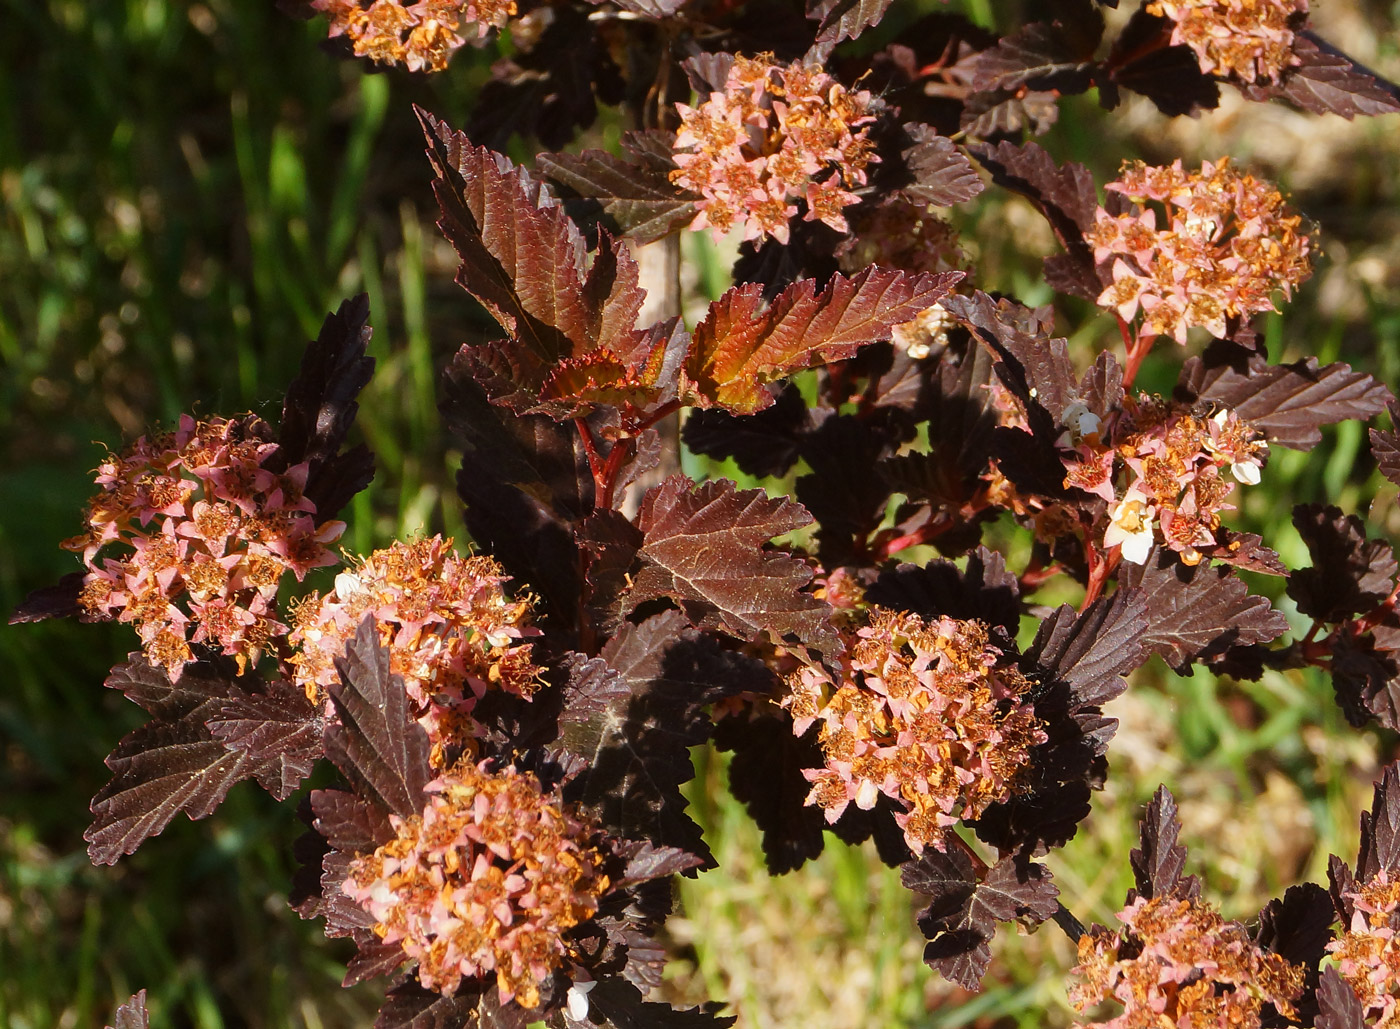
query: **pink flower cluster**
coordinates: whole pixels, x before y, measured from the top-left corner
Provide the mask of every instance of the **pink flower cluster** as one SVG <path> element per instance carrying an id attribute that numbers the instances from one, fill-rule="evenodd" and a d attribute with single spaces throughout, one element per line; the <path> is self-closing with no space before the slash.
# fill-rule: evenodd
<path id="1" fill-rule="evenodd" d="M 387 943 L 400 943 L 408 957 L 418 960 L 417 976 L 425 987 L 451 997 L 463 978 L 494 973 L 502 1004 L 512 998 L 528 1009 L 540 1005 L 539 986 L 570 957 L 566 932 L 592 916 L 611 881 L 602 871 L 603 857 L 594 844 L 597 832 L 568 813 L 558 799 L 544 793 L 536 777 L 509 767 L 495 773 L 467 762 L 427 785 L 429 797 L 422 815 L 405 820 L 391 816 L 397 838 L 353 861 L 342 891 L 374 917 L 376 934 Z"/>
<path id="2" fill-rule="evenodd" d="M 102 489 L 88 504 L 85 533 L 64 542 L 65 549 L 81 552 L 88 570 L 79 600 L 89 615 L 134 623 L 147 658 L 177 679 L 185 663 L 194 659 L 190 643 L 213 644 L 244 667 L 288 630 L 275 616 L 274 605 L 281 577 L 290 569 L 299 581 L 309 569 L 337 563 L 327 544 L 341 537 L 343 521 L 316 522 L 314 503 L 302 494 L 309 469 L 305 462 L 278 473 L 269 469 L 280 449 L 262 436 L 268 427 L 253 417 L 199 421 L 185 414 L 175 432 L 140 438 L 120 455 L 109 454 L 99 467 L 96 482 Z M 120 556 L 102 556 L 112 545 L 120 548 Z"/>
<path id="3" fill-rule="evenodd" d="M 1191 566 L 1203 559 L 1199 548 L 1214 546 L 1222 512 L 1234 506 L 1226 502 L 1236 482 L 1257 485 L 1268 450 L 1260 434 L 1230 410 L 1222 409 L 1207 418 L 1192 413 L 1181 405 L 1140 397 L 1136 403 L 1125 404 L 1127 413 L 1111 444 L 1101 438 L 1098 418 L 1087 411 L 1065 410 L 1076 458 L 1067 462 L 1066 484 L 1100 496 L 1112 505 L 1103 539 L 1104 548 L 1120 547 L 1123 559 L 1140 565 L 1158 540 Z M 1114 488 L 1115 467 L 1119 459 L 1127 469 L 1128 485 L 1120 492 Z"/>
<path id="4" fill-rule="evenodd" d="M 806 803 L 823 806 L 829 823 L 838 819 L 852 801 L 862 810 L 873 808 L 882 794 L 903 809 L 895 816 L 911 849 L 920 854 L 926 845 L 945 850 L 948 827 L 974 817 L 1015 790 L 1018 773 L 1030 763 L 1030 749 L 1047 738 L 1024 696 L 1030 682 L 990 643 L 983 623 L 943 618 L 931 624 L 912 614 L 871 608 L 867 626 L 856 631 L 847 655 L 848 668 L 839 684 L 819 668 L 805 667 L 787 678 L 789 692 L 782 704 L 792 712 L 794 733 L 800 736 L 817 723 L 826 767 L 803 772 L 813 786 Z"/>
<path id="5" fill-rule="evenodd" d="M 1138 897 L 1116 916 L 1124 927 L 1116 933 L 1097 925 L 1078 940 L 1079 965 L 1071 972 L 1083 978 L 1069 990 L 1070 1002 L 1082 1013 L 1111 998 L 1123 1004 L 1124 1013 L 1106 1022 L 1086 1023 L 1101 1029 L 1195 1029 L 1205 1026 L 1260 1029 L 1263 1005 L 1272 1004 L 1284 1017 L 1297 1018 L 1291 1003 L 1303 993 L 1303 970 L 1277 954 L 1262 950 L 1251 941 L 1244 925 L 1226 921 L 1206 903 L 1169 896 L 1149 898 Z"/>
<path id="6" fill-rule="evenodd" d="M 343 35 L 352 41 L 355 54 L 388 65 L 405 64 L 410 71 L 443 71 L 454 52 L 469 41 L 479 44 L 492 27 L 502 27 L 517 10 L 515 0 L 425 0 L 406 5 L 395 0 L 373 0 L 367 6 L 358 0 L 312 0 L 311 7 L 329 16 L 329 37 L 334 38 Z"/>
<path id="7" fill-rule="evenodd" d="M 1204 163 L 1199 172 L 1186 172 L 1179 161 L 1168 167 L 1151 167 L 1139 162 L 1123 166 L 1120 179 L 1105 186 L 1134 202 L 1135 211 L 1114 215 L 1099 207 L 1095 225 L 1086 235 L 1099 265 L 1110 263 L 1113 282 L 1098 298 L 1098 304 L 1130 322 L 1141 308 L 1144 334 L 1167 335 L 1184 344 L 1189 328 L 1199 326 L 1222 338 L 1228 333 L 1228 319 L 1274 310 L 1273 295 L 1278 290 L 1286 296 L 1310 274 L 1308 238 L 1297 231 L 1302 219 L 1291 212 L 1274 186 L 1233 169 L 1227 159 Z"/>
<path id="8" fill-rule="evenodd" d="M 299 649 L 291 658 L 297 680 L 312 701 L 324 700 L 324 689 L 337 681 L 335 663 L 367 614 L 375 616 L 382 644 L 390 650 L 390 672 L 401 676 L 433 743 L 433 762 L 441 768 L 451 750 L 469 747 L 479 728 L 470 712 L 488 689 L 499 689 L 529 698 L 538 687 L 540 670 L 531 660 L 532 644 L 521 641 L 540 632 L 531 626 L 532 608 L 529 599 L 508 599 L 502 587 L 509 579 L 496 562 L 485 556 L 458 557 L 452 550 L 452 540 L 438 536 L 391 544 L 336 577 L 334 590 L 323 597 L 313 592 L 294 609 L 291 643 Z"/>
<path id="9" fill-rule="evenodd" d="M 1351 924 L 1343 935 L 1328 945 L 1328 950 L 1337 961 L 1338 970 L 1363 1003 L 1366 1024 L 1391 1029 L 1400 1024 L 1400 942 L 1395 938 L 1400 925 L 1400 879 L 1394 879 L 1383 869 L 1375 878 L 1345 895 L 1354 908 Z"/>
<path id="10" fill-rule="evenodd" d="M 1277 82 L 1287 67 L 1301 63 L 1292 51 L 1296 29 L 1306 21 L 1309 0 L 1154 0 L 1146 8 L 1148 13 L 1169 19 L 1174 23 L 1170 41 L 1174 45 L 1186 45 L 1194 51 L 1201 71 L 1247 83 Z"/>
<path id="11" fill-rule="evenodd" d="M 675 141 L 673 181 L 701 195 L 691 229 L 711 228 L 717 239 L 739 224 L 748 240 L 767 234 L 785 244 L 789 237 L 789 220 L 798 213 L 797 198 L 806 201 L 806 220 L 819 220 L 843 232 L 848 229 L 842 210 L 859 199 L 849 189 L 866 182 L 865 167 L 877 159 L 865 125 L 874 120 L 869 91 L 850 92 L 817 67 L 797 62 L 786 66 L 775 64 L 772 53 L 753 58 L 737 57 L 728 74 L 724 90 L 714 92 L 697 108 L 676 104 L 683 124 Z"/>

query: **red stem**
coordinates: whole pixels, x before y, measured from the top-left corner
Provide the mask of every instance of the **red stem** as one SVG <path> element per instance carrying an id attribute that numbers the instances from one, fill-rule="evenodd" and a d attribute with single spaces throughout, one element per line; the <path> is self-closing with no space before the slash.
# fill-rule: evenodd
<path id="1" fill-rule="evenodd" d="M 1123 386 L 1125 390 L 1130 389 L 1141 365 L 1157 339 L 1156 334 L 1140 333 L 1134 336 L 1123 318 L 1118 317 L 1120 332 L 1124 341 L 1126 350 L 1126 360 L 1123 377 Z"/>

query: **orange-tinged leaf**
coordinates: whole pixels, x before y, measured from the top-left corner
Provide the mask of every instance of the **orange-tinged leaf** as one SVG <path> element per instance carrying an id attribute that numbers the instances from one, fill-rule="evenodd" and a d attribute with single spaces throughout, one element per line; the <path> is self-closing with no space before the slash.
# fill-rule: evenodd
<path id="1" fill-rule="evenodd" d="M 750 283 L 733 288 L 716 301 L 696 329 L 685 368 L 689 401 L 701 407 L 722 407 L 739 414 L 752 414 L 771 405 L 773 397 L 761 386 L 806 368 L 851 357 L 863 346 L 889 338 L 891 330 L 939 301 L 963 275 L 959 272 L 914 275 L 872 267 L 849 279 L 837 273 L 820 293 L 814 280 L 802 280 L 788 287 L 766 308 L 758 284 Z"/>

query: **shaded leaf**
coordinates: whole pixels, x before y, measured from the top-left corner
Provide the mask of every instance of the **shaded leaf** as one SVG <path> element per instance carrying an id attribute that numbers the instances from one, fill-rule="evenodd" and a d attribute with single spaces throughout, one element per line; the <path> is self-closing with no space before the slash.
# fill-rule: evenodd
<path id="1" fill-rule="evenodd" d="M 818 523 L 817 556 L 827 568 L 868 563 L 868 538 L 881 526 L 892 493 L 888 480 L 870 472 L 893 448 L 895 442 L 870 419 L 851 415 L 830 416 L 804 438 L 802 452 L 812 472 L 797 478 L 794 487 L 795 497 Z"/>
<path id="2" fill-rule="evenodd" d="M 674 185 L 664 169 L 630 162 L 602 150 L 588 149 L 576 155 L 565 152 L 538 154 L 537 165 L 543 174 L 582 197 L 598 201 L 606 214 L 623 234 L 644 243 L 659 239 L 693 221 L 697 196 Z"/>
<path id="3" fill-rule="evenodd" d="M 897 610 L 913 612 L 928 620 L 944 616 L 965 620 L 976 619 L 1004 629 L 1013 637 L 1019 625 L 1020 605 L 1018 578 L 1006 569 L 1004 556 L 979 545 L 968 558 L 965 571 L 949 561 L 935 560 L 922 566 L 903 564 L 882 573 L 866 591 L 866 598 L 870 603 Z"/>
<path id="4" fill-rule="evenodd" d="M 212 735 L 231 751 L 245 753 L 260 764 L 254 773 L 262 787 L 279 800 L 286 800 L 311 770 L 324 751 L 322 736 L 324 727 L 321 717 L 300 688 L 284 679 L 268 683 L 264 692 L 253 694 L 240 691 L 222 704 L 218 713 L 206 722 Z"/>
<path id="5" fill-rule="evenodd" d="M 367 797 L 387 811 L 404 819 L 421 815 L 425 801 L 424 786 L 434 777 L 428 759 L 430 747 L 426 731 L 416 721 L 401 676 L 390 674 L 388 648 L 381 646 L 373 613 L 366 615 L 345 650 L 345 656 L 335 661 L 340 682 L 328 691 L 339 720 L 326 731 L 326 752 L 334 764 Z"/>
<path id="6" fill-rule="evenodd" d="M 753 716 L 738 715 L 722 719 L 715 730 L 716 747 L 734 753 L 728 769 L 730 793 L 741 802 L 762 833 L 762 846 L 767 868 L 773 876 L 795 870 L 823 851 L 825 820 L 822 808 L 805 803 L 812 785 L 801 773 L 806 769 L 822 767 L 825 759 L 812 732 L 799 739 L 793 733 L 790 717 L 766 714 Z"/>
<path id="7" fill-rule="evenodd" d="M 114 1013 L 112 1024 L 106 1029 L 149 1029 L 149 1013 L 146 1006 L 147 991 L 142 989 L 119 1007 Z"/>
<path id="8" fill-rule="evenodd" d="M 357 397 L 369 380 L 376 362 L 366 354 L 372 331 L 368 324 L 369 308 L 367 293 L 342 302 L 336 312 L 327 316 L 316 339 L 305 349 L 298 374 L 289 387 L 284 401 L 278 440 L 281 459 L 287 467 L 305 461 L 311 464 L 304 494 L 316 503 L 318 520 L 332 518 L 353 496 L 368 485 L 374 474 L 373 458 L 367 448 L 359 446 L 341 455 L 340 451 L 358 412 Z"/>
<path id="9" fill-rule="evenodd" d="M 1378 650 L 1370 637 L 1343 633 L 1333 642 L 1330 669 L 1334 689 L 1339 705 L 1352 726 L 1361 727 L 1373 718 L 1386 728 L 1400 728 L 1400 670 L 1393 652 Z"/>
<path id="10" fill-rule="evenodd" d="M 1393 878 L 1400 869 L 1400 765 L 1393 763 L 1384 770 L 1381 780 L 1376 785 L 1370 810 L 1361 815 L 1361 838 L 1356 870 L 1356 879 L 1363 884 L 1369 883 L 1383 871 Z"/>
<path id="11" fill-rule="evenodd" d="M 969 160 L 950 139 L 939 134 L 929 125 L 914 123 L 903 126 L 914 144 L 901 151 L 905 166 L 914 181 L 900 190 L 915 201 L 945 207 L 971 199 L 982 192 L 985 186 Z"/>
<path id="12" fill-rule="evenodd" d="M 86 579 L 86 572 L 72 572 L 63 576 L 56 584 L 31 591 L 20 605 L 13 611 L 8 620 L 9 625 L 36 622 L 55 617 L 77 617 L 84 621 L 85 611 L 77 599 Z"/>
<path id="13" fill-rule="evenodd" d="M 1329 965 L 1322 973 L 1317 993 L 1319 1011 L 1315 1023 L 1317 1029 L 1366 1029 L 1368 1024 L 1363 1004 L 1335 966 Z"/>
<path id="14" fill-rule="evenodd" d="M 621 9 L 650 18 L 661 19 L 672 16 L 686 4 L 689 0 L 589 0 L 590 3 L 600 4 L 605 2 L 614 4 Z"/>
<path id="15" fill-rule="evenodd" d="M 917 916 L 919 927 L 928 939 L 923 959 L 949 979 L 968 990 L 977 990 L 991 957 L 989 945 L 998 923 L 1029 917 L 1038 922 L 1051 917 L 1057 909 L 1057 894 L 1048 870 L 1017 853 L 1002 858 L 980 878 L 969 856 L 956 846 L 944 854 L 931 849 L 901 868 L 901 882 L 909 889 L 928 896 L 930 902 Z"/>
<path id="16" fill-rule="evenodd" d="M 1400 432 L 1395 431 L 1400 428 L 1400 404 L 1389 402 L 1387 408 L 1393 426 L 1390 431 L 1371 429 L 1369 435 L 1373 455 L 1382 474 L 1392 483 L 1400 485 Z"/>
<path id="17" fill-rule="evenodd" d="M 1230 409 L 1265 435 L 1269 442 L 1300 450 L 1309 450 L 1321 440 L 1319 426 L 1352 419 L 1367 419 L 1383 410 L 1392 397 L 1389 390 L 1366 373 L 1352 371 L 1346 364 L 1334 363 L 1320 368 L 1315 357 L 1285 365 L 1269 365 L 1262 354 L 1233 343 L 1216 341 L 1201 356 L 1188 359 L 1181 372 L 1175 395 L 1189 403 L 1210 400 Z"/>
<path id="18" fill-rule="evenodd" d="M 760 386 L 813 365 L 851 357 L 863 346 L 888 338 L 891 330 L 941 299 L 964 274 L 960 272 L 912 275 L 871 266 L 851 279 L 836 273 L 820 293 L 812 279 L 800 280 L 782 291 L 769 306 L 764 303 L 760 284 L 753 282 L 734 287 L 713 303 L 696 329 L 685 368 L 690 398 L 700 407 L 720 406 L 738 414 L 751 414 L 770 406 L 773 397 Z"/>
<path id="19" fill-rule="evenodd" d="M 1073 161 L 1059 167 L 1045 150 L 1032 142 L 1020 145 L 1004 142 L 993 146 L 975 146 L 970 150 L 985 166 L 996 183 L 1025 197 L 1043 213 L 1067 254 L 1056 264 L 1054 288 L 1095 301 L 1104 286 L 1095 267 L 1092 250 L 1084 240 L 1084 233 L 1093 227 L 1098 200 L 1091 171 Z M 1053 266 L 1047 258 L 1047 275 Z"/>
<path id="20" fill-rule="evenodd" d="M 1200 883 L 1196 876 L 1183 876 L 1187 852 L 1186 847 L 1178 843 L 1180 828 L 1177 805 L 1170 791 L 1160 785 L 1146 808 L 1140 827 L 1140 846 L 1130 852 L 1130 864 L 1134 873 L 1136 887 L 1129 895 L 1129 903 L 1138 895 L 1150 899 L 1173 896 L 1192 900 L 1199 895 Z"/>
<path id="21" fill-rule="evenodd" d="M 1115 84 L 1147 96 L 1163 114 L 1170 116 L 1193 115 L 1203 109 L 1218 107 L 1220 92 L 1217 80 L 1201 71 L 1195 52 L 1187 45 L 1164 45 L 1171 35 L 1172 23 L 1166 18 L 1148 13 L 1144 6 L 1135 11 L 1116 39 L 1106 65 L 1111 81 Z"/>
<path id="22" fill-rule="evenodd" d="M 640 554 L 643 565 L 628 596 L 633 606 L 664 597 L 675 600 L 697 628 L 721 631 L 745 641 L 756 641 L 766 632 L 775 642 L 792 641 L 829 655 L 839 650 L 840 640 L 828 620 L 828 605 L 802 590 L 813 576 L 808 564 L 780 552 L 762 549 L 771 538 L 811 523 L 806 510 L 785 498 L 770 499 L 760 490 L 739 491 L 727 480 L 712 480 L 698 485 L 677 474 L 644 495 L 638 522 L 645 535 Z"/>
<path id="23" fill-rule="evenodd" d="M 1094 54 L 1102 37 L 1104 26 L 1102 15 L 1088 2 L 1069 4 L 1061 16 L 1045 22 L 1034 22 L 1001 39 L 996 46 L 982 52 L 961 65 L 971 76 L 971 89 L 978 91 L 1031 89 L 1036 90 L 1054 90 L 1064 94 L 1083 92 L 1091 84 Z"/>
<path id="24" fill-rule="evenodd" d="M 1154 548 L 1143 565 L 1125 564 L 1119 567 L 1120 585 L 1143 591 L 1148 613 L 1148 626 L 1142 641 L 1148 652 L 1162 655 L 1169 665 L 1180 671 L 1195 661 L 1206 659 L 1236 645 L 1269 642 L 1288 630 L 1287 622 L 1264 597 L 1249 594 L 1247 585 L 1226 567 L 1211 567 L 1203 563 L 1192 568 L 1182 564 L 1173 552 Z"/>
<path id="25" fill-rule="evenodd" d="M 1034 641 L 1025 657 L 1069 685 L 1075 702 L 1082 705 L 1100 705 L 1120 695 L 1126 687 L 1124 676 L 1139 666 L 1147 657 L 1142 642 L 1150 623 L 1147 600 L 1141 592 L 1133 589 L 1120 589 L 1111 596 L 1098 598 L 1083 612 L 1077 615 L 1068 606 L 1062 606 L 1041 624 Z"/>
<path id="26" fill-rule="evenodd" d="M 1059 112 L 1056 93 L 1052 91 L 1007 91 L 999 90 L 972 94 L 965 103 L 959 117 L 958 127 L 966 136 L 984 140 L 993 140 L 1005 137 L 1019 138 L 1025 133 L 1038 136 L 1048 132 L 1058 120 Z"/>
<path id="27" fill-rule="evenodd" d="M 493 555 L 513 577 L 530 586 L 541 596 L 543 608 L 560 628 L 574 627 L 581 584 L 579 576 L 580 557 L 574 539 L 574 523 L 594 508 L 594 485 L 584 447 L 575 428 L 540 415 L 510 417 L 489 403 L 484 391 L 472 380 L 468 362 L 461 353 L 446 370 L 441 408 L 446 427 L 461 444 L 464 458 L 457 479 L 458 491 L 466 506 L 464 521 L 475 542 Z"/>
<path id="28" fill-rule="evenodd" d="M 1310 504 L 1294 506 L 1292 522 L 1310 551 L 1313 566 L 1293 571 L 1286 591 L 1298 604 L 1299 612 L 1326 622 L 1337 622 L 1370 610 L 1391 595 L 1398 566 L 1392 547 L 1383 540 L 1366 540 L 1364 523 L 1356 515 L 1346 515 L 1333 505 Z"/>
<path id="29" fill-rule="evenodd" d="M 687 448 L 693 452 L 719 458 L 732 457 L 743 472 L 756 477 L 784 475 L 800 456 L 801 440 L 814 426 L 814 412 L 808 408 L 799 390 L 790 384 L 779 392 L 774 403 L 751 415 L 734 415 L 723 409 L 697 410 L 690 413 L 683 425 L 682 438 Z"/>
<path id="30" fill-rule="evenodd" d="M 721 1016 L 706 1008 L 718 1005 L 685 1009 L 679 1009 L 664 1003 L 645 1001 L 639 988 L 624 979 L 609 977 L 600 981 L 587 995 L 589 1010 L 586 1021 L 577 1021 L 565 1014 L 564 1024 L 572 1029 L 590 1029 L 595 1026 L 601 1029 L 722 1029 L 735 1023 L 735 1016 Z"/>
<path id="31" fill-rule="evenodd" d="M 370 931 L 364 931 L 357 940 L 358 949 L 347 964 L 347 971 L 341 983 L 342 987 L 349 987 L 372 978 L 392 974 L 409 959 L 400 943 L 385 943 Z"/>
<path id="32" fill-rule="evenodd" d="M 487 998 L 494 999 L 497 992 L 493 976 L 489 982 L 478 979 L 464 979 L 451 997 L 425 989 L 414 976 L 409 976 L 386 992 L 386 998 L 374 1023 L 374 1029 L 483 1029 L 490 1024 L 505 1029 L 524 1029 L 532 1019 L 513 1002 L 505 1006 L 505 1018 L 499 1004 L 494 1005 L 496 1018 L 488 1024 L 483 1011 Z"/>
<path id="33" fill-rule="evenodd" d="M 1328 891 L 1313 883 L 1305 883 L 1287 888 L 1284 898 L 1271 900 L 1261 911 L 1255 941 L 1263 947 L 1309 969 L 1315 968 L 1325 952 L 1336 916 Z"/>

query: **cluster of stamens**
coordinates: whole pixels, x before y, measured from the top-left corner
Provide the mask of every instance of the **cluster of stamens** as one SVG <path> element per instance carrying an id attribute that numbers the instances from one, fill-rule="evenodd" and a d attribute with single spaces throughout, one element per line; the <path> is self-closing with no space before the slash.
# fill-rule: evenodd
<path id="1" fill-rule="evenodd" d="M 388 65 L 404 64 L 412 71 L 443 71 L 454 52 L 469 41 L 479 43 L 493 27 L 502 27 L 517 11 L 515 0 L 424 0 L 406 5 L 395 0 L 374 0 L 366 5 L 359 0 L 312 0 L 311 7 L 329 16 L 329 37 L 346 36 L 352 43 L 355 54 Z"/>
<path id="2" fill-rule="evenodd" d="M 428 800 L 421 815 L 406 819 L 390 816 L 397 838 L 354 860 L 341 890 L 375 918 L 374 932 L 386 943 L 399 943 L 408 957 L 418 961 L 417 975 L 424 987 L 451 997 L 463 978 L 494 974 L 502 1004 L 512 999 L 525 1008 L 539 1007 L 541 986 L 571 955 L 567 932 L 594 915 L 609 884 L 594 830 L 567 812 L 561 800 L 544 792 L 535 776 L 509 768 L 494 773 L 467 761 L 428 785 Z"/>
<path id="3" fill-rule="evenodd" d="M 1065 410 L 1069 439 L 1076 456 L 1068 461 L 1065 484 L 1100 496 L 1112 505 L 1103 540 L 1105 548 L 1120 546 L 1123 559 L 1142 564 L 1156 541 L 1179 554 L 1182 561 L 1193 566 L 1202 560 L 1201 548 L 1215 545 L 1223 511 L 1233 509 L 1227 501 L 1236 483 L 1258 484 L 1268 447 L 1258 432 L 1226 408 L 1208 416 L 1194 413 L 1182 405 L 1148 398 L 1126 404 L 1125 416 L 1111 445 L 1101 437 L 1098 417 L 1086 411 Z M 1114 489 L 1115 465 L 1119 460 L 1127 468 L 1128 484 L 1121 492 Z"/>
<path id="4" fill-rule="evenodd" d="M 1395 937 L 1400 925 L 1400 879 L 1393 878 L 1383 869 L 1375 878 L 1345 895 L 1353 907 L 1351 924 L 1345 933 L 1328 945 L 1328 950 L 1337 962 L 1338 970 L 1360 999 L 1366 1024 L 1391 1029 L 1400 1024 L 1400 944 Z"/>
<path id="5" fill-rule="evenodd" d="M 802 736 L 816 722 L 826 766 L 803 772 L 813 785 L 807 803 L 823 806 L 829 823 L 838 819 L 852 801 L 862 810 L 872 809 L 882 794 L 897 803 L 897 821 L 911 849 L 920 854 L 926 845 L 943 851 L 950 825 L 979 816 L 989 805 L 1010 797 L 1030 759 L 1031 748 L 1047 739 L 1026 697 L 1030 683 L 989 640 L 987 627 L 979 622 L 944 618 L 928 623 L 912 614 L 872 608 L 867 625 L 853 634 L 842 681 L 837 684 L 822 669 L 807 667 L 788 677 L 789 692 L 783 703 L 792 712 L 794 733 Z"/>
<path id="6" fill-rule="evenodd" d="M 312 701 L 325 700 L 324 691 L 338 680 L 335 665 L 366 615 L 374 614 L 381 644 L 389 650 L 390 672 L 401 676 L 433 744 L 433 760 L 440 768 L 448 753 L 469 745 L 478 728 L 470 712 L 489 688 L 529 697 L 538 689 L 540 669 L 531 661 L 532 644 L 521 640 L 540 633 L 531 626 L 532 608 L 529 599 L 508 599 L 502 587 L 509 580 L 497 563 L 486 556 L 459 557 L 452 551 L 452 540 L 436 536 L 391 544 L 336 577 L 334 590 L 323 597 L 313 592 L 294 609 L 291 643 L 299 649 L 291 658 L 297 680 Z"/>
<path id="7" fill-rule="evenodd" d="M 1145 1027 L 1231 1026 L 1240 1029 L 1260 1029 L 1264 1005 L 1270 1004 L 1286 1017 L 1297 1017 L 1291 1003 L 1303 992 L 1303 970 L 1277 954 L 1258 948 L 1242 924 L 1226 921 L 1207 903 L 1169 895 L 1150 899 L 1138 897 L 1116 916 L 1124 925 L 1118 933 L 1097 925 L 1078 940 L 1078 966 L 1072 971 L 1083 979 L 1069 989 L 1070 1002 L 1082 1013 L 1111 998 L 1124 1006 L 1123 1014 L 1103 1023 L 1087 1023 L 1102 1029 L 1141 1029 Z"/>
<path id="8" fill-rule="evenodd" d="M 1270 184 L 1237 171 L 1224 159 L 1214 164 L 1206 161 L 1199 172 L 1186 172 L 1179 161 L 1166 168 L 1137 163 L 1124 165 L 1120 179 L 1105 186 L 1133 202 L 1136 210 L 1114 215 L 1100 207 L 1093 227 L 1086 235 L 1099 265 L 1110 264 L 1113 281 L 1098 298 L 1099 305 L 1129 322 L 1142 310 L 1144 335 L 1167 335 L 1184 344 L 1189 328 L 1201 326 L 1222 339 L 1228 333 L 1230 319 L 1242 319 L 1259 312 L 1274 310 L 1273 295 L 1278 290 L 1286 296 L 1310 274 L 1308 238 L 1297 231 L 1302 219 L 1289 211 L 1279 191 Z"/>
<path id="9" fill-rule="evenodd" d="M 85 533 L 64 542 L 64 548 L 81 553 L 88 570 L 78 601 L 89 616 L 133 623 L 149 661 L 165 668 L 173 681 L 194 657 L 190 644 L 208 643 L 246 667 L 288 630 L 275 616 L 274 604 L 281 579 L 289 569 L 300 580 L 309 569 L 337 562 L 327 544 L 337 540 L 345 528 L 343 521 L 317 522 L 314 502 L 303 495 L 309 467 L 304 463 L 275 472 L 280 447 L 260 436 L 268 427 L 253 418 L 196 420 L 186 414 L 174 432 L 141 438 L 119 455 L 109 454 L 99 467 L 96 482 L 102 489 L 88 504 Z M 109 547 L 121 548 L 119 556 L 106 556 Z"/>
<path id="10" fill-rule="evenodd" d="M 1170 41 L 1174 45 L 1186 45 L 1195 53 L 1202 72 L 1232 78 L 1243 83 L 1276 82 L 1288 67 L 1301 63 L 1293 52 L 1295 29 L 1306 18 L 1309 0 L 1154 0 L 1146 8 L 1148 13 L 1169 19 L 1174 23 Z"/>
<path id="11" fill-rule="evenodd" d="M 701 195 L 691 229 L 711 228 L 717 239 L 736 226 L 742 226 L 745 240 L 766 234 L 785 244 L 789 237 L 789 220 L 798 213 L 797 198 L 806 202 L 806 220 L 819 220 L 844 233 L 848 227 L 842 210 L 859 199 L 849 189 L 866 182 L 866 167 L 877 159 L 867 135 L 874 100 L 868 91 L 850 92 L 818 67 L 796 62 L 787 66 L 775 64 L 772 53 L 751 58 L 736 57 L 723 90 L 714 92 L 697 108 L 677 103 L 682 125 L 675 141 L 673 181 Z"/>

